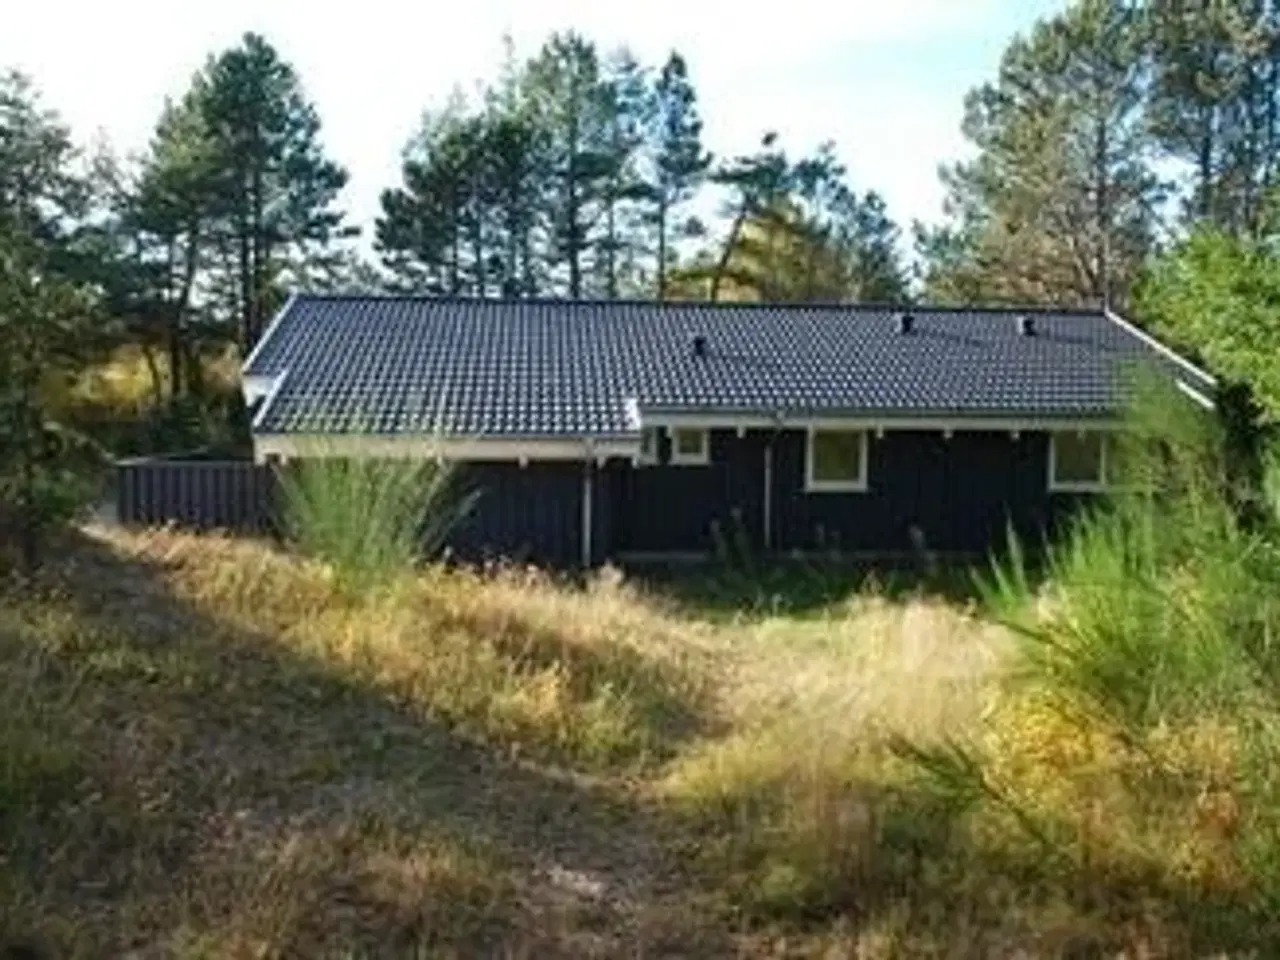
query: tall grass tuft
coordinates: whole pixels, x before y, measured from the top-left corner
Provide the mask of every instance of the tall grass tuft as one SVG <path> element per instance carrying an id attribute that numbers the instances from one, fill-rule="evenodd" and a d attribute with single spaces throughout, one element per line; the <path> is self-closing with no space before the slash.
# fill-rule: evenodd
<path id="1" fill-rule="evenodd" d="M 432 459 L 391 459 L 351 458 L 323 455 L 299 461 L 280 473 L 284 497 L 284 523 L 289 536 L 302 552 L 328 565 L 344 588 L 360 593 L 411 569 L 420 559 L 440 552 L 450 531 L 464 518 L 474 504 L 475 494 L 462 490 L 454 465 Z"/>

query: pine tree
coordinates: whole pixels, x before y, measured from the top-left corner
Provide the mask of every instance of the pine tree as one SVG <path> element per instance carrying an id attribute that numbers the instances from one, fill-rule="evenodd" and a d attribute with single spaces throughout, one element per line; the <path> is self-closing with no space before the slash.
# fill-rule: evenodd
<path id="1" fill-rule="evenodd" d="M 681 206 L 692 198 L 704 181 L 713 158 L 702 146 L 702 123 L 697 110 L 696 92 L 689 78 L 686 63 L 678 53 L 673 51 L 659 74 L 653 88 L 652 131 L 653 153 L 652 172 L 645 192 L 653 205 L 650 219 L 656 234 L 655 292 L 659 300 L 665 299 L 667 272 L 671 262 L 670 243 L 674 232 L 676 239 L 689 236 L 688 228 L 672 230 Z"/>
<path id="2" fill-rule="evenodd" d="M 600 199 L 602 214 L 602 230 L 596 245 L 596 271 L 601 292 L 611 300 L 619 295 L 620 273 L 625 270 L 630 273 L 639 259 L 637 247 L 642 246 L 640 206 L 645 191 L 639 168 L 641 148 L 646 141 L 652 104 L 646 72 L 628 51 L 622 50 L 607 61 L 601 93 L 605 131 L 601 158 L 603 163 Z"/>
<path id="3" fill-rule="evenodd" d="M 196 95 L 213 150 L 213 166 L 218 171 L 214 197 L 218 239 L 227 280 L 225 292 L 237 309 L 240 346 L 246 352 L 259 337 L 266 318 L 279 296 L 277 281 L 289 268 L 305 276 L 307 258 L 323 254 L 341 233 L 342 216 L 332 206 L 348 177 L 344 170 L 325 156 L 319 139 L 320 121 L 314 106 L 306 99 L 295 71 L 264 38 L 249 32 L 239 45 L 215 57 L 196 79 Z"/>
<path id="4" fill-rule="evenodd" d="M 776 148 L 777 134 L 769 131 L 762 138 L 760 150 L 754 154 L 738 156 L 714 171 L 711 176 L 712 181 L 730 190 L 729 210 L 731 219 L 720 255 L 710 276 L 708 298 L 713 301 L 718 300 L 732 257 L 748 219 L 770 208 L 788 193 L 791 185 L 792 170 L 784 152 Z"/>
<path id="5" fill-rule="evenodd" d="M 116 188 L 115 216 L 109 227 L 114 241 L 107 288 L 110 312 L 123 318 L 144 350 L 154 347 L 165 351 L 169 375 L 169 397 L 174 401 L 200 382 L 200 344 L 210 325 L 201 321 L 196 288 L 207 258 L 216 172 L 210 143 L 198 104 L 189 95 L 183 102 L 166 104 L 148 151 L 132 180 L 122 170 Z"/>
<path id="6" fill-rule="evenodd" d="M 601 219 L 601 198 L 611 170 L 608 94 L 596 48 L 578 33 L 555 34 L 528 65 L 524 78 L 524 94 L 533 118 L 545 141 L 546 204 L 549 225 L 548 266 L 557 274 L 563 267 L 566 292 L 571 299 L 580 299 L 584 293 L 588 252 L 597 246 L 597 232 Z"/>
<path id="7" fill-rule="evenodd" d="M 82 226 L 91 196 L 90 185 L 76 169 L 77 158 L 68 129 L 54 113 L 45 109 L 29 80 L 15 72 L 0 74 L 0 340 L 5 346 L 0 352 L 0 543 L 11 534 L 26 569 L 35 568 L 45 534 L 72 515 L 87 492 L 79 467 L 89 445 L 56 422 L 49 407 L 47 387 L 52 379 L 77 368 L 104 331 L 78 279 L 88 267 Z"/>
<path id="8" fill-rule="evenodd" d="M 540 272 L 534 258 L 540 221 L 539 199 L 543 185 L 539 179 L 541 133 L 522 111 L 506 113 L 491 107 L 487 117 L 485 141 L 485 177 L 489 185 L 492 209 L 494 248 L 490 253 L 501 291 L 506 296 L 533 296 L 540 288 Z"/>
<path id="9" fill-rule="evenodd" d="M 1207 221 L 1236 234 L 1258 232 L 1269 196 L 1275 186 L 1277 155 L 1280 149 L 1280 12 L 1273 4 L 1242 0 L 1189 4 L 1167 0 L 1151 0 L 1155 85 L 1149 105 L 1150 122 L 1168 155 L 1192 167 L 1192 181 L 1187 194 L 1189 218 Z"/>
<path id="10" fill-rule="evenodd" d="M 1028 37 L 1018 37 L 1005 53 L 998 82 L 976 89 L 968 98 L 964 130 L 980 151 L 975 160 L 944 171 L 953 218 L 948 239 L 964 238 L 970 245 L 962 262 L 951 267 L 982 273 L 981 288 L 993 299 L 1094 305 L 1124 301 L 1154 241 L 1157 211 L 1165 193 L 1151 169 L 1153 146 L 1144 117 L 1148 84 L 1145 23 L 1139 12 L 1116 0 L 1083 0 L 1061 15 L 1038 24 Z M 952 286 L 973 288 L 973 280 L 960 280 Z M 927 268 L 943 286 L 937 264 Z"/>
<path id="11" fill-rule="evenodd" d="M 18 230 L 41 250 L 54 269 L 75 270 L 75 238 L 92 198 L 88 181 L 74 169 L 75 152 L 68 129 L 55 114 L 45 109 L 29 79 L 16 71 L 0 72 L 0 210 L 9 220 L 9 229 Z"/>
<path id="12" fill-rule="evenodd" d="M 404 186 L 383 192 L 383 214 L 376 226 L 377 245 L 385 265 L 405 289 L 458 294 L 469 293 L 479 296 L 504 289 L 512 267 L 509 245 L 500 235 L 511 226 L 510 219 L 499 210 L 528 182 L 522 171 L 527 159 L 520 151 L 524 146 L 520 131 L 489 116 L 469 113 L 460 101 L 438 116 L 428 118 L 418 139 L 409 147 L 403 170 Z"/>

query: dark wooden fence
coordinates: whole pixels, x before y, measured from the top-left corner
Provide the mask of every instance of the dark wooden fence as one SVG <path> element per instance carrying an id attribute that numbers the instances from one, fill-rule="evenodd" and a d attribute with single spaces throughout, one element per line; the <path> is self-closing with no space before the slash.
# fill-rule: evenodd
<path id="1" fill-rule="evenodd" d="M 171 524 L 205 530 L 216 529 L 241 532 L 263 533 L 272 530 L 277 481 L 273 467 L 240 460 L 185 460 L 140 459 L 120 462 L 117 466 L 116 506 L 118 521 L 127 524 L 156 525 Z"/>

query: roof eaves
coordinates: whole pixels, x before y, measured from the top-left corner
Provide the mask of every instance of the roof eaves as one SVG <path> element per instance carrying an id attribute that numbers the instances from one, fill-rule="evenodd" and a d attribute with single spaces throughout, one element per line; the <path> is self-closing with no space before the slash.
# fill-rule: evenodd
<path id="1" fill-rule="evenodd" d="M 1201 386 L 1211 388 L 1218 386 L 1216 378 L 1149 334 L 1123 318 L 1109 308 L 1104 311 L 1106 317 L 1130 335 L 1201 382 Z"/>
<path id="2" fill-rule="evenodd" d="M 270 322 L 242 365 L 242 374 L 247 376 L 255 372 L 253 368 L 258 358 L 279 327 L 284 318 L 301 295 L 295 290 L 291 290 L 285 302 Z"/>
<path id="3" fill-rule="evenodd" d="M 281 390 L 288 376 L 288 369 L 280 371 L 274 378 L 272 385 L 266 394 L 262 404 L 254 415 L 250 428 L 252 433 L 258 431 L 262 424 L 266 422 L 266 417 L 274 401 Z"/>

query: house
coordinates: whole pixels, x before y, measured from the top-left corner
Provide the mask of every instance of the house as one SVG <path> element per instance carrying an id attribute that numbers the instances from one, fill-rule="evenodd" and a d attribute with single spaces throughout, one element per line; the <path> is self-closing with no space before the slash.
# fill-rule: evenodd
<path id="1" fill-rule="evenodd" d="M 1128 368 L 1145 364 L 1172 378 L 1191 401 L 1210 407 L 1214 379 L 1116 315 L 1106 311 L 904 308 L 850 306 L 560 301 L 294 295 L 274 320 L 243 368 L 258 461 L 315 456 L 443 456 L 456 463 L 480 495 L 471 515 L 453 534 L 453 547 L 465 556 L 515 556 L 556 564 L 706 556 L 726 541 L 760 553 L 840 550 L 852 554 L 893 554 L 919 549 L 973 553 L 1003 542 L 1008 525 L 1032 539 L 1051 531 L 1066 511 L 1107 484 L 1107 433 L 1118 425 Z"/>

